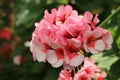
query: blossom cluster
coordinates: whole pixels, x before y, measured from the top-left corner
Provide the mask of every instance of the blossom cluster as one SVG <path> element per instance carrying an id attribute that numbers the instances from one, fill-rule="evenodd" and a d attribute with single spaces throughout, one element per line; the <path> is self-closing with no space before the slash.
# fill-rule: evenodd
<path id="1" fill-rule="evenodd" d="M 77 72 L 73 71 L 75 72 L 73 73 L 72 74 L 72 70 L 68 70 L 64 69 L 60 72 L 58 80 L 102 80 L 107 76 L 106 72 L 102 71 L 96 64 L 95 66 L 95 61 L 93 60 L 91 60 L 87 57 L 84 58 L 84 63 L 82 67 L 81 68 L 80 70 L 79 67 Z M 71 75 L 73 74 L 73 76 Z"/>
<path id="2" fill-rule="evenodd" d="M 96 27 L 97 23 L 99 23 L 98 14 L 95 15 L 95 17 L 93 17 L 92 13 L 87 11 L 83 14 L 85 15 L 78 15 L 78 12 L 75 10 L 69 5 L 63 6 L 63 5 L 56 9 L 57 8 L 52 9 L 50 13 L 49 13 L 46 9 L 44 13 L 44 17 L 40 22 L 36 22 L 35 25 L 36 27 L 32 35 L 32 39 L 30 43 L 30 49 L 32 53 L 33 57 L 33 59 L 38 61 L 40 62 L 44 62 L 48 61 L 53 67 L 59 67 L 63 65 L 65 67 L 63 68 L 69 69 L 74 68 L 82 63 L 84 59 L 84 53 L 86 54 L 93 53 L 91 54 L 96 54 L 104 50 L 107 50 L 111 48 L 111 45 L 113 41 L 112 37 L 109 31 L 106 30 L 100 27 Z"/>

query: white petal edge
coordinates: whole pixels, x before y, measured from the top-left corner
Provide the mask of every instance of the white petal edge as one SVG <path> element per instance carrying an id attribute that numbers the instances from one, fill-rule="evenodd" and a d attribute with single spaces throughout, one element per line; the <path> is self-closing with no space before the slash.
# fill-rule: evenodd
<path id="1" fill-rule="evenodd" d="M 105 48 L 105 44 L 103 40 L 97 40 L 95 43 L 94 49 L 95 48 L 96 50 L 103 51 Z"/>
<path id="2" fill-rule="evenodd" d="M 57 56 L 55 52 L 56 51 L 50 50 L 49 49 L 47 57 L 47 61 L 51 64 L 55 64 L 57 61 Z"/>
<path id="3" fill-rule="evenodd" d="M 52 64 L 52 66 L 56 68 L 62 66 L 63 62 L 63 59 L 58 60 L 55 64 Z"/>
<path id="4" fill-rule="evenodd" d="M 88 47 L 88 49 L 92 54 L 96 54 L 100 52 L 96 50 L 91 47 Z"/>
<path id="5" fill-rule="evenodd" d="M 44 62 L 46 59 L 46 53 L 45 53 L 41 51 L 36 51 L 36 58 L 38 62 Z"/>
<path id="6" fill-rule="evenodd" d="M 84 59 L 84 55 L 78 55 L 72 59 L 70 65 L 73 66 L 78 66 L 82 63 Z"/>

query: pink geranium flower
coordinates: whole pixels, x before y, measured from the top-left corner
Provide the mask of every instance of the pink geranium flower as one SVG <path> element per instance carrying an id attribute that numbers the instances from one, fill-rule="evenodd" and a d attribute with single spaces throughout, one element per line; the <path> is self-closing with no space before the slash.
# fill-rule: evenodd
<path id="1" fill-rule="evenodd" d="M 99 71 L 99 69 L 97 65 L 96 65 L 94 60 L 90 60 L 89 58 L 85 57 L 84 59 L 84 63 L 82 69 L 85 70 L 88 75 L 91 75 L 98 71 Z"/>
<path id="2" fill-rule="evenodd" d="M 88 73 L 83 70 L 79 70 L 75 75 L 74 78 L 74 80 L 91 80 L 90 76 L 87 74 Z"/>
<path id="3" fill-rule="evenodd" d="M 85 57 L 83 66 L 82 66 L 80 70 L 78 70 L 78 72 L 74 74 L 74 80 L 93 80 L 91 79 L 99 80 L 103 80 L 106 76 L 107 78 L 107 76 L 106 72 L 103 71 L 96 65 L 94 60 L 90 60 L 89 58 Z"/>
<path id="4" fill-rule="evenodd" d="M 85 39 L 84 44 L 84 48 L 86 52 L 89 52 L 93 54 L 99 53 L 101 51 L 111 49 L 111 45 L 113 41 L 113 39 L 111 33 L 109 31 L 105 30 L 102 28 L 98 28 L 100 27 L 96 28 L 92 31 L 91 32 L 87 32 L 86 35 L 84 39 Z"/>
<path id="5" fill-rule="evenodd" d="M 71 71 L 67 70 L 63 69 L 65 70 L 63 70 L 60 72 L 58 80 L 73 80 L 71 75 Z"/>

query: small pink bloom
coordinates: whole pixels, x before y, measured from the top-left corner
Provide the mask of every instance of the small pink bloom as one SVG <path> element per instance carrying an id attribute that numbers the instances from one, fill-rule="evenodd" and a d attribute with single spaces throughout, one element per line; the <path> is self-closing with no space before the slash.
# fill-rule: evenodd
<path id="1" fill-rule="evenodd" d="M 20 65 L 21 63 L 21 58 L 22 60 L 21 55 L 16 55 L 13 59 L 13 63 L 17 65 Z"/>
<path id="2" fill-rule="evenodd" d="M 91 52 L 93 54 L 99 53 L 100 51 L 107 50 L 111 48 L 111 43 L 112 45 L 113 40 L 112 36 L 109 31 L 105 30 L 101 28 L 97 28 L 92 31 L 87 33 L 86 33 L 85 37 L 84 40 L 85 38 L 84 44 L 84 48 L 86 51 L 87 52 Z"/>
<path id="3" fill-rule="evenodd" d="M 82 70 L 79 70 L 74 76 L 74 80 L 91 80 L 90 76 L 88 75 L 86 71 Z"/>
<path id="4" fill-rule="evenodd" d="M 88 75 L 91 75 L 95 73 L 97 71 L 99 71 L 99 69 L 97 65 L 96 66 L 93 60 L 92 62 L 89 58 L 85 57 L 84 59 L 83 70 L 85 70 Z M 92 76 L 90 76 L 90 77 L 91 77 Z"/>
<path id="5" fill-rule="evenodd" d="M 73 80 L 71 75 L 71 71 L 67 70 L 63 69 L 65 70 L 63 70 L 60 72 L 58 80 Z"/>
<path id="6" fill-rule="evenodd" d="M 103 79 L 107 77 L 107 76 L 106 72 L 102 71 L 102 72 L 95 73 L 94 75 L 94 79 L 97 80 L 105 80 Z"/>

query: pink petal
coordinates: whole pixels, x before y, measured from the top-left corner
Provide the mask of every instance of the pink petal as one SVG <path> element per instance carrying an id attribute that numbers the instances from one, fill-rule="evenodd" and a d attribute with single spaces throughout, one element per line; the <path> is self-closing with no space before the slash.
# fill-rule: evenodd
<path id="1" fill-rule="evenodd" d="M 89 52 L 86 42 L 85 42 L 83 46 L 86 52 Z"/>
<path id="2" fill-rule="evenodd" d="M 78 55 L 72 59 L 70 65 L 73 66 L 78 66 L 82 63 L 84 59 L 84 55 Z"/>
<path id="3" fill-rule="evenodd" d="M 62 18 L 64 14 L 65 8 L 63 5 L 59 7 L 58 10 L 57 16 Z"/>
<path id="4" fill-rule="evenodd" d="M 94 49 L 95 48 L 96 50 L 103 51 L 105 48 L 105 42 L 104 44 L 103 40 L 97 40 L 95 43 Z"/>
<path id="5" fill-rule="evenodd" d="M 98 30 L 94 30 L 93 32 L 93 36 L 96 38 L 98 38 L 102 36 L 102 33 Z"/>
<path id="6" fill-rule="evenodd" d="M 33 43 L 33 41 L 31 41 L 30 44 L 30 50 L 32 53 L 34 61 L 36 60 L 36 52 L 37 54 L 41 52 L 41 51 L 44 47 L 41 43 L 37 44 Z M 43 61 L 42 59 L 41 61 Z"/>
<path id="7" fill-rule="evenodd" d="M 96 14 L 93 20 L 93 23 L 97 24 L 98 23 L 101 21 L 98 19 L 98 14 Z"/>
<path id="8" fill-rule="evenodd" d="M 47 57 L 47 61 L 51 64 L 55 64 L 57 61 L 57 56 L 54 50 L 49 50 L 48 53 Z"/>
<path id="9" fill-rule="evenodd" d="M 92 13 L 91 13 L 87 11 L 84 13 L 84 18 L 87 23 L 91 23 L 92 21 L 93 16 Z"/>
<path id="10" fill-rule="evenodd" d="M 36 58 L 36 55 L 35 54 L 33 42 L 31 40 L 30 45 L 30 50 L 32 53 L 33 59 L 35 62 Z"/>
<path id="11" fill-rule="evenodd" d="M 77 48 L 80 48 L 81 44 L 81 41 L 77 39 L 73 38 L 68 40 L 70 45 Z"/>
<path id="12" fill-rule="evenodd" d="M 106 34 L 103 38 L 104 42 L 105 41 L 107 45 L 106 51 L 107 50 L 111 49 L 112 46 L 110 45 L 113 43 L 113 39 L 111 34 L 109 33 L 110 34 Z"/>
<path id="13" fill-rule="evenodd" d="M 15 57 L 14 55 L 13 62 L 14 64 L 18 65 L 22 64 L 21 63 L 22 58 L 21 55 L 16 55 Z"/>
<path id="14" fill-rule="evenodd" d="M 103 78 L 107 77 L 107 73 L 103 71 L 101 74 L 101 75 Z"/>
<path id="15" fill-rule="evenodd" d="M 71 14 L 71 16 L 77 16 L 78 14 L 79 13 L 75 10 L 73 10 Z"/>
<path id="16" fill-rule="evenodd" d="M 69 16 L 72 11 L 72 7 L 70 5 L 66 5 L 65 8 L 65 18 L 67 18 Z"/>

